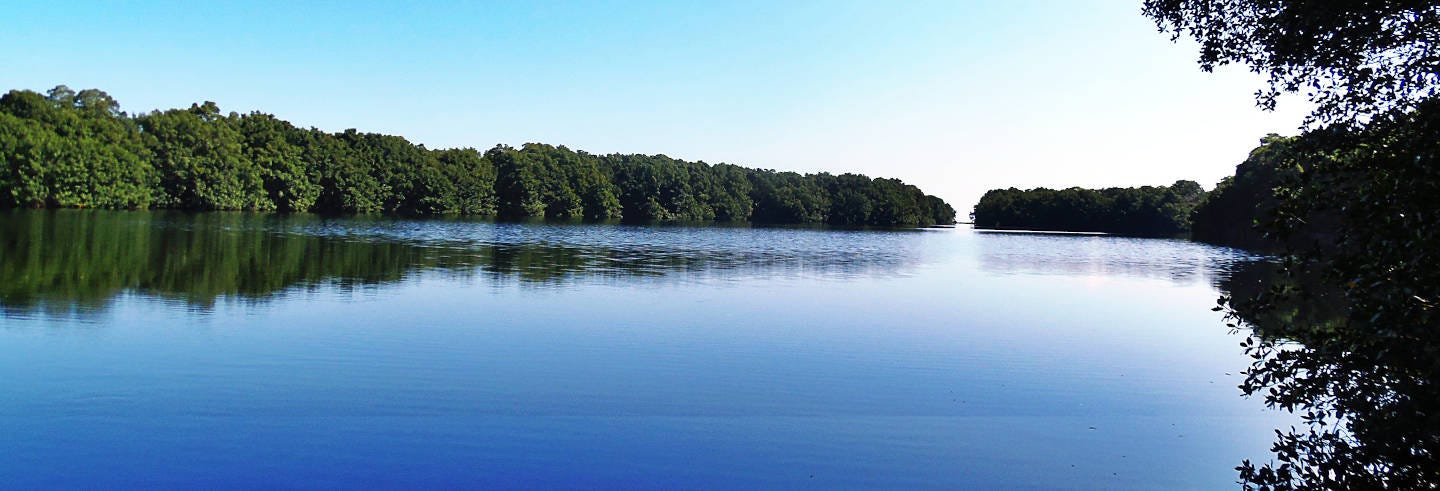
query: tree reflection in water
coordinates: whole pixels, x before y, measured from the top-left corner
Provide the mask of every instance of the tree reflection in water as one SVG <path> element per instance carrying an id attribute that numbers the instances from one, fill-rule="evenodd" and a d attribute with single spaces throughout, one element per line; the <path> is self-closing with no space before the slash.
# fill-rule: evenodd
<path id="1" fill-rule="evenodd" d="M 1273 489 L 1304 488 L 1356 489 L 1386 488 L 1433 489 L 1440 480 L 1440 393 L 1433 377 L 1440 362 L 1436 347 L 1423 336 L 1408 337 L 1401 343 L 1393 337 L 1372 335 L 1373 326 L 1356 326 L 1343 291 L 1327 285 L 1319 271 L 1277 262 L 1260 261 L 1245 264 L 1218 285 L 1227 298 L 1221 300 L 1232 328 L 1249 330 L 1241 345 L 1253 361 L 1240 387 L 1247 396 L 1260 395 L 1268 406 L 1292 411 L 1303 418 L 1302 426 L 1276 430 L 1275 462 L 1259 464 L 1246 461 L 1238 468 L 1246 488 Z"/>
<path id="2" fill-rule="evenodd" d="M 587 226 L 477 222 L 458 220 L 409 221 L 375 217 L 324 218 L 319 216 L 215 212 L 206 213 L 55 210 L 12 210 L 0 214 L 0 315 L 84 313 L 102 310 L 113 300 L 127 293 L 176 300 L 204 310 L 222 299 L 261 301 L 293 291 L 332 288 L 343 291 L 397 283 L 417 275 L 433 273 L 529 287 L 553 286 L 573 281 L 685 281 L 755 275 L 841 276 L 877 273 L 898 274 L 915 259 L 905 232 L 860 232 L 862 240 L 834 241 L 833 236 L 794 228 L 729 230 L 723 228 Z"/>

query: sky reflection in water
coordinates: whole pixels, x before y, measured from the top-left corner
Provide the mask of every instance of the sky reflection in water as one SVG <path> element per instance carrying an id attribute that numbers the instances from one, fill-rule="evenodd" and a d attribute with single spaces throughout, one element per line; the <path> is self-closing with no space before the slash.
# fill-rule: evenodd
<path id="1" fill-rule="evenodd" d="M 1273 426 L 1288 421 L 1239 396 L 1235 387 L 1246 360 L 1214 311 L 1215 282 L 1247 257 L 1234 251 L 1177 241 L 976 233 L 968 230 L 836 231 L 779 228 L 510 224 L 234 214 L 35 212 L 0 213 L 0 380 L 1 480 L 22 487 L 216 487 L 294 485 L 324 487 L 883 487 L 1210 488 L 1229 486 L 1241 458 L 1264 458 Z"/>

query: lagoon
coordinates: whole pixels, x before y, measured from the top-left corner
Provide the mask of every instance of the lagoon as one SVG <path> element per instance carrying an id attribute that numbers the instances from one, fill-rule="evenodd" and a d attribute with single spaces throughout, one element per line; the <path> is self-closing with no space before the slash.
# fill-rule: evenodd
<path id="1" fill-rule="evenodd" d="M 1244 252 L 1177 240 L 981 232 L 968 229 L 846 230 L 738 226 L 600 225 L 262 214 L 0 210 L 0 455 L 0 481 L 13 488 L 815 488 L 941 488 L 1209 489 L 1232 486 L 1242 459 L 1266 460 L 1274 429 L 1292 420 L 1238 394 L 1239 373 L 1250 363 L 1213 307 L 1225 278 L 1256 259 Z"/>

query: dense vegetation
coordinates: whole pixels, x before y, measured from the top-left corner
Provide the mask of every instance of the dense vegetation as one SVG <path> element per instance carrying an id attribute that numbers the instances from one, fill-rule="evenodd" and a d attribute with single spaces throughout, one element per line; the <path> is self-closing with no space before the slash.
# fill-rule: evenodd
<path id="1" fill-rule="evenodd" d="M 529 143 L 518 149 L 500 145 L 482 153 L 474 149 L 431 150 L 400 137 L 348 130 L 338 133 L 300 128 L 266 113 L 225 114 L 212 102 L 129 117 L 105 92 L 93 89 L 75 92 L 61 85 L 45 94 L 14 90 L 0 98 L 0 207 L 221 210 L 268 210 L 296 212 L 495 215 L 510 218 L 530 217 L 639 220 L 732 221 L 892 226 L 954 224 L 955 210 L 942 200 L 898 180 L 851 174 L 800 174 L 676 160 L 660 155 L 593 155 L 559 146 Z"/>
<path id="2" fill-rule="evenodd" d="M 1433 159 L 1440 154 L 1440 101 L 1430 101 L 1413 110 L 1382 115 L 1363 126 L 1333 126 L 1312 131 L 1286 142 L 1280 149 L 1288 156 L 1276 165 L 1274 186 L 1260 195 L 1275 204 L 1258 214 L 1255 228 L 1267 234 L 1282 256 L 1282 279 L 1319 276 L 1315 281 L 1274 281 L 1260 295 L 1227 299 L 1232 317 L 1259 328 L 1246 348 L 1256 361 L 1241 388 L 1248 394 L 1262 394 L 1270 405 L 1306 413 L 1310 431 L 1291 431 L 1277 443 L 1278 465 L 1242 465 L 1242 476 L 1273 488 L 1424 488 L 1440 481 L 1440 343 L 1436 298 L 1440 291 L 1440 274 L 1433 266 L 1440 253 L 1440 168 Z M 1250 321 L 1313 300 L 1348 307 L 1338 322 L 1288 322 L 1273 326 Z"/>
<path id="3" fill-rule="evenodd" d="M 1273 214 L 1277 201 L 1271 191 L 1279 182 L 1278 172 L 1292 170 L 1293 158 L 1290 145 L 1295 139 L 1271 134 L 1260 141 L 1261 145 L 1252 151 L 1246 160 L 1237 166 L 1234 176 L 1223 178 L 1195 209 L 1191 217 L 1193 239 L 1214 244 L 1261 250 L 1275 249 L 1276 243 L 1255 226 Z"/>
<path id="4" fill-rule="evenodd" d="M 1246 489 L 1434 489 L 1440 486 L 1440 268 L 1440 160 L 1440 59 L 1433 51 L 1440 38 L 1440 3 L 1416 0 L 1329 2 L 1293 0 L 1147 0 L 1144 10 L 1164 33 L 1192 37 L 1201 45 L 1200 62 L 1203 69 L 1236 62 L 1269 77 L 1269 87 L 1258 92 L 1260 105 L 1272 108 L 1277 94 L 1303 92 L 1317 107 L 1308 124 L 1317 126 L 1293 139 L 1268 141 L 1251 169 L 1240 169 L 1227 192 L 1214 198 L 1216 215 L 1244 216 L 1277 247 L 1276 277 L 1234 292 L 1219 305 L 1239 327 L 1253 327 L 1242 345 L 1252 360 L 1240 390 L 1263 398 L 1267 405 L 1302 414 L 1303 425 L 1277 431 L 1271 462 L 1244 462 L 1236 468 Z M 1338 305 L 1340 312 L 1327 315 L 1292 315 L 1294 305 Z M 1252 193 L 1259 208 L 1246 208 L 1243 197 Z"/>
<path id="5" fill-rule="evenodd" d="M 1096 232 L 1148 236 L 1169 236 L 1182 235 L 1190 229 L 1189 214 L 1206 194 L 1197 182 L 1181 180 L 1169 186 L 1147 186 L 1136 188 L 1109 188 L 1097 190 L 1077 188 L 1054 190 L 1043 188 L 1020 190 L 1015 188 L 992 190 L 984 194 L 974 209 L 974 224 L 980 228 Z"/>

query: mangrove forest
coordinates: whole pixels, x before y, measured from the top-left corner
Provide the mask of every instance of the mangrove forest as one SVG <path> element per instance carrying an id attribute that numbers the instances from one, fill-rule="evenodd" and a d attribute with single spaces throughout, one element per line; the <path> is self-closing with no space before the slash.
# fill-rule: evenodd
<path id="1" fill-rule="evenodd" d="M 0 208 L 25 207 L 127 209 L 236 210 L 361 214 L 450 215 L 644 221 L 746 221 L 764 223 L 864 226 L 924 226 L 955 223 L 955 211 L 949 204 L 897 179 L 873 178 L 856 174 L 804 174 L 680 160 L 661 155 L 618 154 L 598 155 L 547 144 L 529 143 L 517 148 L 500 144 L 484 152 L 472 148 L 430 149 L 396 136 L 348 130 L 336 133 L 301 128 L 266 113 L 225 114 L 211 101 L 187 108 L 128 115 L 110 95 L 94 88 L 76 92 L 63 85 L 43 93 L 14 89 L 0 98 Z"/>

